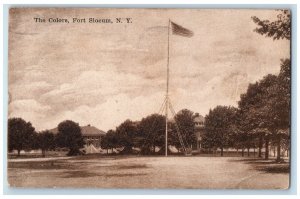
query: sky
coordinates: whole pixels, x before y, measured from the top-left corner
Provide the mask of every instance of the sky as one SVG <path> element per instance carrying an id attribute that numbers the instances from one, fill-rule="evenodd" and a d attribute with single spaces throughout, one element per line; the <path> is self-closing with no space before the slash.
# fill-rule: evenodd
<path id="1" fill-rule="evenodd" d="M 218 105 L 225 105 L 236 106 L 241 94 L 246 92 L 248 84 L 256 82 L 268 74 L 278 74 L 280 69 L 280 59 L 290 57 L 290 43 L 286 40 L 276 40 L 254 33 L 255 25 L 250 16 L 256 16 L 262 19 L 274 20 L 279 12 L 274 10 L 200 9 L 98 9 L 91 8 L 83 9 L 76 8 L 72 9 L 26 9 L 10 9 L 9 40 L 9 109 L 8 118 L 19 117 L 31 122 L 37 131 L 54 128 L 61 122 L 68 119 L 77 122 L 82 126 L 90 124 L 104 131 L 113 129 L 127 119 L 138 120 L 150 114 L 158 112 L 165 96 L 168 34 L 168 19 L 192 31 L 195 35 L 190 38 L 170 34 L 170 91 L 169 95 L 175 111 L 187 108 L 204 116 L 212 109 Z M 74 17 L 83 18 L 111 19 L 114 23 L 71 23 Z M 36 23 L 33 17 L 46 18 L 63 18 L 68 19 L 70 23 Z M 131 18 L 132 23 L 115 24 L 115 18 Z"/>

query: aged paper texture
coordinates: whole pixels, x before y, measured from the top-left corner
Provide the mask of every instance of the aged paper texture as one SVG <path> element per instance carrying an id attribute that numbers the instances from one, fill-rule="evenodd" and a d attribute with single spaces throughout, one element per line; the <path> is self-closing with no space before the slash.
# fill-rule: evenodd
<path id="1" fill-rule="evenodd" d="M 165 188 L 180 189 L 184 188 L 203 189 L 285 189 L 289 188 L 290 160 L 290 126 L 291 70 L 290 51 L 291 14 L 289 10 L 235 9 L 120 9 L 86 8 L 11 8 L 9 14 L 9 75 L 8 150 L 8 181 L 11 187 L 84 188 Z"/>

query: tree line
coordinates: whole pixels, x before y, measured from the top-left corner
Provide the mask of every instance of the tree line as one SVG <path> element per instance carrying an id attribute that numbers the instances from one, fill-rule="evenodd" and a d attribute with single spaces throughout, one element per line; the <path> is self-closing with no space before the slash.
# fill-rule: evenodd
<path id="1" fill-rule="evenodd" d="M 289 58 L 281 61 L 281 68 L 278 75 L 267 75 L 262 79 L 254 83 L 249 84 L 246 93 L 241 94 L 240 100 L 238 102 L 238 107 L 228 106 L 217 106 L 209 111 L 205 117 L 204 128 L 204 132 L 201 136 L 201 140 L 202 148 L 208 151 L 220 149 L 221 156 L 223 156 L 223 150 L 230 148 L 241 149 L 244 157 L 244 150 L 248 150 L 248 155 L 250 149 L 258 149 L 258 157 L 262 157 L 262 149 L 265 148 L 265 159 L 269 159 L 269 148 L 270 144 L 277 146 L 277 160 L 279 161 L 282 153 L 282 149 L 289 151 L 290 133 L 290 68 L 291 66 Z M 114 130 L 109 130 L 102 141 L 102 147 L 108 149 L 112 149 L 120 147 L 124 147 L 123 152 L 130 153 L 134 147 L 140 148 L 143 154 L 155 154 L 155 148 L 158 147 L 162 149 L 165 147 L 165 116 L 154 114 L 135 122 L 127 119 Z M 176 114 L 173 121 L 168 121 L 169 129 L 168 144 L 175 146 L 179 149 L 183 147 L 179 141 L 178 136 L 178 129 L 183 138 L 185 146 L 189 147 L 193 145 L 197 142 L 195 125 L 194 120 L 196 116 L 193 112 L 187 109 L 183 109 Z"/>
<path id="2" fill-rule="evenodd" d="M 76 155 L 82 153 L 78 150 L 84 146 L 84 142 L 79 124 L 69 120 L 64 121 L 58 124 L 58 133 L 56 134 L 48 130 L 37 132 L 30 122 L 26 122 L 23 118 L 9 118 L 8 121 L 8 150 L 11 151 L 16 150 L 19 157 L 22 150 L 34 150 L 38 149 L 42 150 L 42 155 L 45 157 L 47 151 L 54 150 L 58 148 L 68 148 L 69 150 L 68 155 Z"/>
<path id="3" fill-rule="evenodd" d="M 210 110 L 205 119 L 205 130 L 202 136 L 202 147 L 209 150 L 220 148 L 222 157 L 224 148 L 232 148 L 241 149 L 244 156 L 244 149 L 250 150 L 258 148 L 258 156 L 262 158 L 262 148 L 265 147 L 265 159 L 269 159 L 269 146 L 271 144 L 277 147 L 277 160 L 280 161 L 282 147 L 289 152 L 290 142 L 291 96 L 291 63 L 290 59 L 281 59 L 280 71 L 278 75 L 269 74 L 262 79 L 254 83 L 249 84 L 246 92 L 241 95 L 238 103 L 238 107 L 228 106 L 218 106 Z M 164 147 L 164 116 L 152 115 L 141 120 L 138 127 L 128 120 L 123 123 L 115 130 L 110 130 L 103 141 L 105 148 L 114 148 L 125 144 L 129 151 L 134 145 L 138 147 L 142 146 L 147 148 L 141 148 L 147 153 L 154 152 L 155 146 Z M 290 41 L 291 27 L 291 16 L 289 10 L 278 10 L 277 20 L 271 22 L 268 20 L 262 20 L 255 16 L 251 18 L 258 26 L 254 31 L 262 35 L 273 38 L 273 40 L 285 39 Z M 170 122 L 170 135 L 168 143 L 177 147 L 181 147 L 177 137 L 175 125 L 177 123 L 187 146 L 193 145 L 196 141 L 195 132 L 195 127 L 193 121 L 193 112 L 186 109 L 179 112 L 175 117 L 175 122 Z M 132 130 L 133 133 L 128 133 Z M 142 145 L 140 143 L 147 143 Z"/>
<path id="4" fill-rule="evenodd" d="M 246 93 L 242 94 L 237 108 L 229 106 L 218 106 L 215 108 L 210 110 L 208 114 L 205 118 L 205 132 L 203 136 L 203 142 L 204 148 L 221 148 L 221 155 L 223 155 L 223 148 L 234 148 L 242 150 L 242 155 L 244 154 L 244 150 L 254 149 L 258 148 L 258 156 L 262 158 L 262 148 L 265 147 L 265 159 L 269 159 L 269 149 L 270 143 L 277 147 L 277 159 L 279 162 L 281 155 L 283 146 L 285 150 L 289 151 L 290 133 L 290 68 L 290 59 L 286 59 L 281 61 L 281 69 L 279 75 L 267 75 L 261 80 L 249 85 Z"/>
<path id="5" fill-rule="evenodd" d="M 154 149 L 159 148 L 158 154 L 164 154 L 165 142 L 165 131 L 166 121 L 165 116 L 157 114 L 153 114 L 143 118 L 139 121 L 135 121 L 127 120 L 122 123 L 114 130 L 109 130 L 105 136 L 102 140 L 101 147 L 105 149 L 115 149 L 121 147 L 125 147 L 120 153 L 134 153 L 133 148 L 138 148 L 141 150 L 140 153 L 145 155 L 150 154 L 157 154 Z M 173 121 L 168 121 L 169 130 L 168 133 L 168 145 L 176 146 L 179 150 L 183 147 L 178 138 L 178 132 L 179 130 L 184 141 L 184 146 L 187 147 L 192 145 L 196 143 L 195 127 L 194 123 L 194 119 L 196 115 L 191 111 L 187 109 L 183 109 L 176 114 Z"/>
<path id="6" fill-rule="evenodd" d="M 262 79 L 248 86 L 246 93 L 242 94 L 237 108 L 233 107 L 218 106 L 209 112 L 205 121 L 206 132 L 203 139 L 205 147 L 217 147 L 221 148 L 221 155 L 223 155 L 223 147 L 234 147 L 238 149 L 242 149 L 242 155 L 245 149 L 258 148 L 258 156 L 261 157 L 262 155 L 261 151 L 263 146 L 265 147 L 265 159 L 269 159 L 269 144 L 277 146 L 277 161 L 280 161 L 281 151 L 282 147 L 289 152 L 290 142 L 291 96 L 291 63 L 290 59 L 281 59 L 280 73 L 277 75 L 268 74 Z M 273 38 L 273 40 L 279 40 L 281 39 L 290 41 L 291 37 L 291 15 L 289 10 L 278 10 L 277 20 L 273 21 L 266 20 L 262 20 L 255 16 L 252 17 L 253 22 L 258 26 L 254 31 L 262 35 Z"/>
<path id="7" fill-rule="evenodd" d="M 41 149 L 44 157 L 47 150 L 54 150 L 58 148 L 68 148 L 69 150 L 68 155 L 76 155 L 81 153 L 79 149 L 83 148 L 84 144 L 82 133 L 79 124 L 69 120 L 64 121 L 57 125 L 58 133 L 56 134 L 48 130 L 37 132 L 30 122 L 26 122 L 23 118 L 9 118 L 8 123 L 8 150 L 10 151 L 17 150 L 19 157 L 21 150 L 26 150 Z M 141 149 L 143 154 L 153 154 L 156 146 L 161 148 L 165 146 L 165 116 L 157 114 L 153 114 L 144 118 L 140 121 L 132 121 L 128 119 L 122 123 L 114 130 L 109 130 L 103 138 L 101 142 L 101 147 L 105 149 L 123 148 L 121 154 L 134 153 L 133 148 L 137 147 Z M 194 113 L 186 109 L 179 112 L 174 118 L 183 132 L 183 137 L 187 145 L 195 144 L 196 138 L 194 132 L 194 125 L 193 121 Z M 174 122 L 170 121 L 168 124 L 171 128 L 169 132 L 168 144 L 176 146 L 180 148 L 181 146 L 176 133 Z"/>
<path id="8" fill-rule="evenodd" d="M 247 90 L 241 96 L 237 107 L 229 106 L 217 106 L 209 111 L 205 118 L 204 128 L 205 130 L 202 136 L 202 147 L 207 150 L 216 149 L 220 149 L 222 157 L 224 149 L 231 148 L 241 149 L 244 156 L 244 150 L 258 149 L 258 156 L 262 158 L 262 149 L 265 148 L 265 159 L 269 159 L 269 146 L 274 144 L 277 148 L 277 160 L 280 161 L 282 148 L 289 150 L 290 144 L 291 94 L 291 63 L 290 59 L 282 59 L 278 75 L 271 74 L 267 75 L 257 82 L 249 84 Z M 21 150 L 31 148 L 38 148 L 42 149 L 43 153 L 56 147 L 69 147 L 69 155 L 78 154 L 79 149 L 84 144 L 79 125 L 72 121 L 64 121 L 58 125 L 58 134 L 54 135 L 47 131 L 36 133 L 30 122 L 27 122 L 20 118 L 11 118 L 8 122 L 8 144 L 9 150 L 17 149 L 19 155 Z M 162 149 L 165 147 L 165 116 L 157 114 L 152 114 L 138 121 L 127 120 L 122 123 L 113 130 L 109 130 L 102 140 L 101 147 L 107 149 L 112 149 L 123 147 L 122 153 L 132 153 L 135 147 L 139 148 L 142 154 L 154 154 L 156 146 Z M 186 147 L 190 147 L 198 141 L 195 135 L 194 113 L 186 108 L 177 113 L 172 121 L 168 121 L 169 128 L 168 137 L 168 144 L 181 148 L 183 147 L 178 138 L 178 132 L 180 132 Z M 252 17 L 253 21 L 259 26 L 254 31 L 267 37 L 271 37 L 275 40 L 282 39 L 290 40 L 290 11 L 280 10 L 276 21 L 261 20 L 256 17 Z M 163 153 L 162 150 L 157 153 Z"/>

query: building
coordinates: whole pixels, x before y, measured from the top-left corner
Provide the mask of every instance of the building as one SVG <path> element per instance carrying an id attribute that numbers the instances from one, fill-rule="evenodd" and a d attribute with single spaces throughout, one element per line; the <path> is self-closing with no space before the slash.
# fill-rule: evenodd
<path id="1" fill-rule="evenodd" d="M 201 115 L 198 113 L 196 113 L 194 118 L 195 130 L 196 139 L 197 139 L 196 149 L 200 151 L 202 147 L 201 144 L 202 146 L 202 139 L 204 132 L 204 124 L 205 118 Z"/>
<path id="2" fill-rule="evenodd" d="M 83 126 L 82 125 L 81 130 L 84 140 L 84 142 L 88 145 L 92 144 L 96 147 L 101 147 L 101 141 L 103 137 L 104 137 L 106 133 L 104 131 L 100 130 L 97 128 L 93 126 L 89 125 L 85 126 Z"/>
<path id="3" fill-rule="evenodd" d="M 101 141 L 103 137 L 104 137 L 106 133 L 104 131 L 100 130 L 97 128 L 89 124 L 89 125 L 79 127 L 81 128 L 81 131 L 85 144 L 89 146 L 91 144 L 96 147 L 101 147 Z M 49 131 L 57 135 L 58 131 L 57 127 Z"/>

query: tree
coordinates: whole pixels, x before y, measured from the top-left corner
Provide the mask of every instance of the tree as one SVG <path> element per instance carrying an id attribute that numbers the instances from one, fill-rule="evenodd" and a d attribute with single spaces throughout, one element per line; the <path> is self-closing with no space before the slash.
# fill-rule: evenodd
<path id="1" fill-rule="evenodd" d="M 67 120 L 62 122 L 58 125 L 57 143 L 59 147 L 65 147 L 69 148 L 69 152 L 68 155 L 76 155 L 80 154 L 80 153 L 79 149 L 83 147 L 84 143 L 81 131 L 81 129 L 78 123 L 76 123 L 70 120 Z"/>
<path id="2" fill-rule="evenodd" d="M 291 98 L 290 91 L 291 87 L 290 86 L 290 59 L 286 59 L 281 61 L 281 70 L 276 80 L 277 80 L 269 89 L 267 94 L 268 100 L 265 106 L 266 106 L 268 110 L 267 115 L 271 121 L 269 123 L 269 129 L 271 129 L 277 146 L 277 161 L 280 161 L 281 157 L 281 147 L 282 139 L 289 137 L 290 123 Z"/>
<path id="3" fill-rule="evenodd" d="M 276 84 L 277 78 L 275 75 L 267 75 L 260 81 L 253 84 L 249 84 L 248 88 L 246 93 L 242 94 L 239 103 L 238 101 L 239 107 L 239 122 L 240 136 L 251 138 L 256 137 L 252 135 L 259 137 L 259 142 L 265 141 L 265 159 L 268 159 L 269 150 L 269 146 L 270 134 L 274 130 L 270 128 L 270 122 L 269 111 L 266 105 L 269 100 L 268 94 L 269 90 L 272 85 Z M 243 139 L 244 144 L 248 145 L 252 140 Z M 262 143 L 258 143 L 259 151 L 261 151 Z"/>
<path id="4" fill-rule="evenodd" d="M 281 60 L 281 70 L 277 80 L 275 84 L 271 87 L 270 92 L 268 104 L 266 106 L 270 110 L 268 114 L 274 118 L 272 128 L 271 129 L 273 133 L 277 143 L 277 161 L 280 161 L 281 141 L 282 137 L 289 137 L 290 121 L 290 79 L 291 75 L 290 71 L 291 69 L 290 59 Z M 277 20 L 272 22 L 268 20 L 261 20 L 257 17 L 252 17 L 253 20 L 259 27 L 254 30 L 259 33 L 268 37 L 271 37 L 275 40 L 284 39 L 291 40 L 291 15 L 289 10 L 280 10 L 280 14 L 277 15 Z"/>
<path id="5" fill-rule="evenodd" d="M 18 152 L 18 156 L 20 156 L 20 152 L 21 150 L 30 149 L 34 140 L 35 129 L 30 122 L 26 122 L 24 119 L 20 118 L 10 118 L 8 121 L 8 145 L 9 151 L 16 149 Z"/>
<path id="6" fill-rule="evenodd" d="M 286 60 L 282 60 L 280 73 L 278 76 L 269 74 L 259 81 L 254 84 L 250 84 L 246 93 L 241 95 L 241 99 L 239 102 L 240 114 L 241 118 L 240 127 L 245 137 L 245 133 L 256 134 L 260 136 L 260 141 L 264 136 L 266 150 L 265 159 L 268 159 L 269 147 L 269 141 L 271 137 L 277 144 L 277 159 L 279 162 L 280 158 L 281 144 L 282 138 L 287 138 L 288 136 L 290 125 L 290 63 L 288 59 Z"/>
<path id="7" fill-rule="evenodd" d="M 134 140 L 138 134 L 138 132 L 137 123 L 133 122 L 129 119 L 125 121 L 116 128 L 116 133 L 119 144 L 124 147 L 123 151 L 121 152 L 126 153 L 132 153 L 132 147 L 137 143 L 133 142 L 136 140 Z"/>
<path id="8" fill-rule="evenodd" d="M 175 115 L 174 119 L 179 129 L 179 131 L 181 134 L 184 142 L 186 146 L 184 147 L 190 147 L 195 144 L 196 144 L 197 138 L 196 140 L 195 130 L 194 117 L 194 113 L 191 111 L 187 109 L 184 109 L 180 111 Z M 179 139 L 178 141 L 178 137 L 176 134 L 176 129 L 174 129 L 174 124 L 172 130 L 174 135 L 173 138 L 176 146 L 180 146 Z"/>
<path id="9" fill-rule="evenodd" d="M 254 30 L 256 32 L 262 35 L 266 35 L 267 37 L 271 37 L 275 40 L 284 39 L 290 40 L 291 36 L 291 18 L 290 11 L 288 10 L 280 10 L 280 14 L 277 15 L 277 20 L 272 22 L 268 20 L 262 20 L 255 16 L 252 17 L 252 19 L 259 27 Z"/>
<path id="10" fill-rule="evenodd" d="M 38 142 L 39 149 L 40 148 L 42 151 L 43 158 L 44 156 L 45 158 L 46 152 L 47 151 L 51 149 L 54 149 L 55 147 L 55 138 L 54 134 L 47 130 L 43 131 L 39 133 L 37 138 Z"/>
<path id="11" fill-rule="evenodd" d="M 229 106 L 218 106 L 212 110 L 210 110 L 208 115 L 206 115 L 205 120 L 205 133 L 203 138 L 205 143 L 211 147 L 216 148 L 220 148 L 221 150 L 221 156 L 223 156 L 223 152 L 224 148 L 229 147 L 232 145 L 232 139 L 234 136 L 235 129 L 235 125 L 237 109 L 233 107 Z"/>
<path id="12" fill-rule="evenodd" d="M 139 132 L 140 142 L 139 146 L 141 147 L 143 153 L 146 154 L 155 153 L 155 148 L 156 146 L 163 147 L 165 144 L 165 117 L 161 115 L 157 114 L 153 114 L 151 115 L 146 117 L 142 119 L 138 126 Z M 152 153 L 151 151 L 152 148 Z"/>
<path id="13" fill-rule="evenodd" d="M 280 112 L 278 114 L 280 118 L 281 122 L 281 127 L 278 132 L 281 136 L 283 139 L 284 149 L 288 151 L 289 153 L 290 139 L 290 135 L 291 107 L 291 63 L 290 59 L 285 59 L 281 60 L 281 67 L 280 72 L 278 76 L 278 92 L 277 96 L 280 98 L 281 104 L 278 103 L 278 109 L 275 109 Z"/>
<path id="14" fill-rule="evenodd" d="M 270 136 L 277 146 L 277 161 L 280 161 L 281 151 L 281 145 L 282 139 L 285 135 L 289 133 L 290 123 L 290 75 L 286 74 L 286 79 L 282 73 L 280 72 L 279 76 L 269 75 L 263 78 L 259 83 L 261 87 L 262 92 L 257 102 L 259 105 L 258 109 L 260 113 L 261 118 L 263 118 L 260 126 L 268 129 L 269 135 L 266 140 L 269 140 Z M 281 68 L 283 69 L 280 71 L 286 71 L 286 69 L 290 67 L 289 61 L 282 61 Z"/>
<path id="15" fill-rule="evenodd" d="M 39 137 L 39 133 L 35 132 L 31 135 L 30 141 L 31 139 L 30 149 L 36 149 L 34 150 L 40 149 L 40 145 L 39 141 L 40 142 L 38 138 Z"/>
<path id="16" fill-rule="evenodd" d="M 107 155 L 108 153 L 108 149 L 111 149 L 113 152 L 113 148 L 115 148 L 119 146 L 118 141 L 116 133 L 114 130 L 109 130 L 106 134 L 101 141 L 101 147 L 105 149 L 107 149 Z"/>

